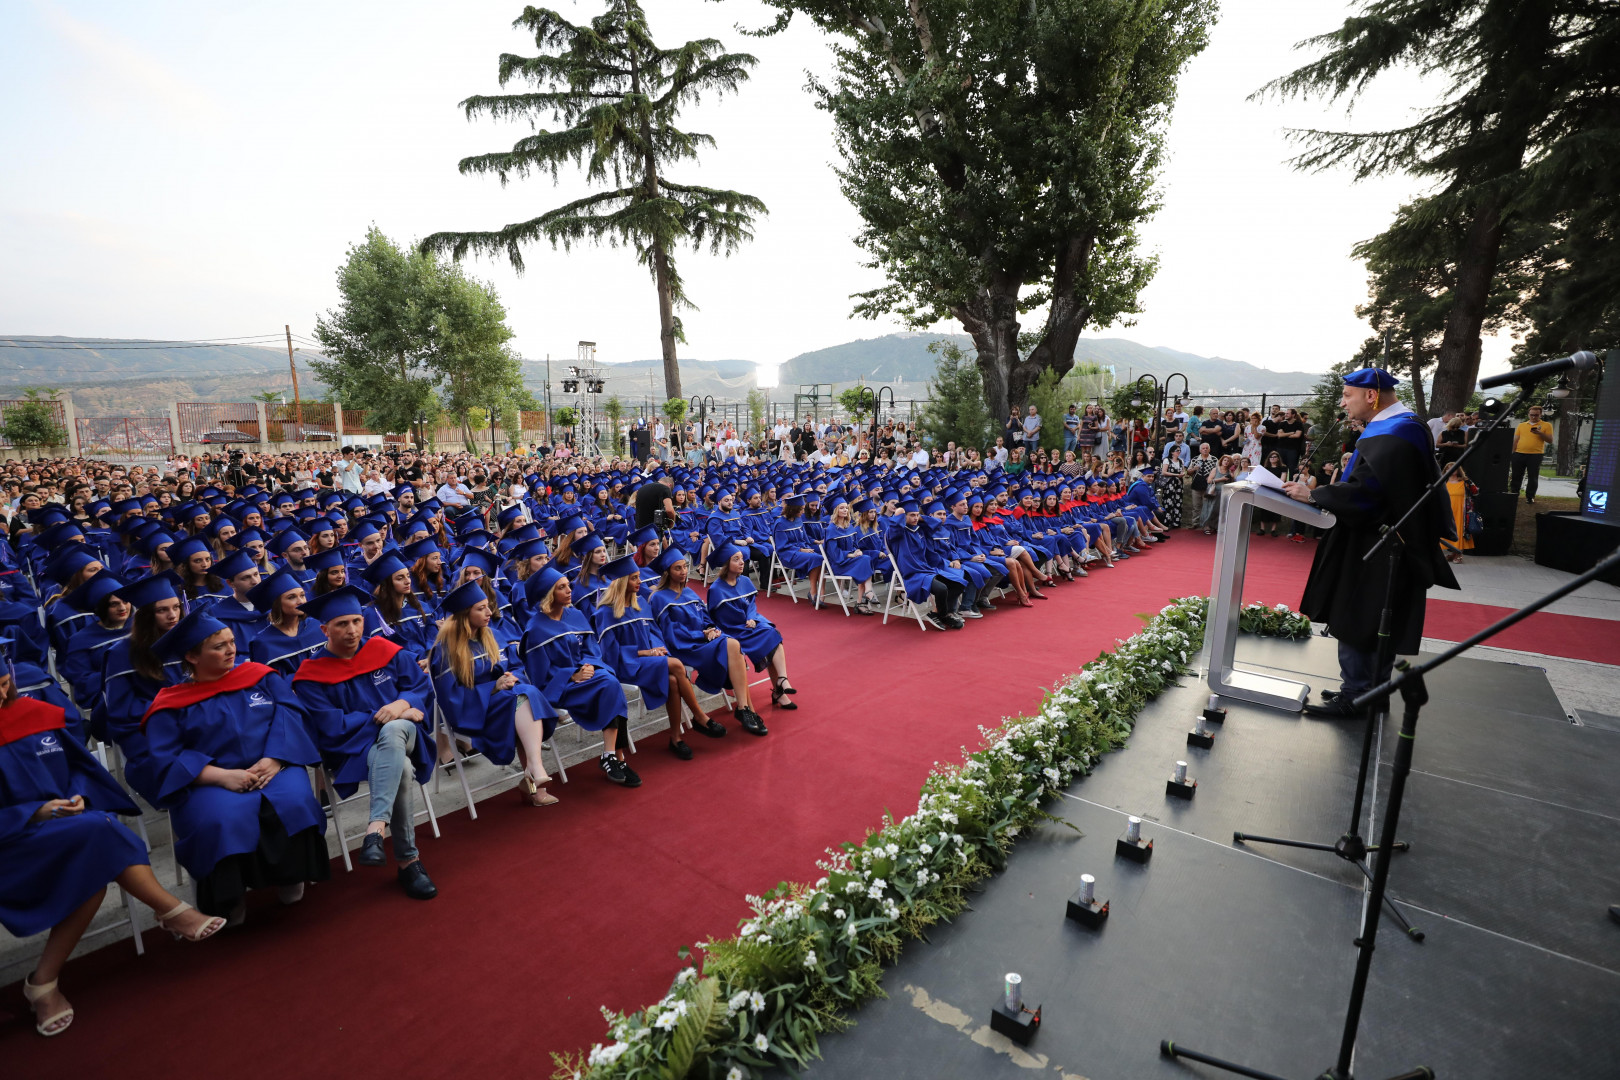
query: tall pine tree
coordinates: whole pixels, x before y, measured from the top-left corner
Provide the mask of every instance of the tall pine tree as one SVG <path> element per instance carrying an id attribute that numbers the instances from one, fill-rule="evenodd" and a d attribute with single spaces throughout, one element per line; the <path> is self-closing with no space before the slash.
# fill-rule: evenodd
<path id="1" fill-rule="evenodd" d="M 696 157 L 700 148 L 715 145 L 712 137 L 675 128 L 680 108 L 699 100 L 702 93 L 736 91 L 756 61 L 751 55 L 725 52 L 719 40 L 698 39 L 669 50 L 655 44 L 638 0 L 609 0 L 607 10 L 588 25 L 574 25 L 555 11 L 528 6 L 513 24 L 533 33 L 539 56 L 501 55 L 498 78 L 503 88 L 515 80 L 535 88 L 526 92 L 473 96 L 460 103 L 467 116 L 531 120 L 537 130 L 506 151 L 462 159 L 460 173 L 495 174 L 503 184 L 537 171 L 557 176 L 564 162 L 583 167 L 590 182 L 614 187 L 492 232 L 440 232 L 422 241 L 422 250 L 505 255 L 516 270 L 523 271 L 522 246 L 543 239 L 566 248 L 581 240 L 630 245 L 656 284 L 667 398 L 683 397 L 675 343 L 685 341 L 677 308 L 693 308 L 675 263 L 675 250 L 684 244 L 728 254 L 753 235 L 754 215 L 767 212 L 761 200 L 739 192 L 677 183 L 664 174 L 671 165 Z M 550 131 L 539 126 L 547 119 L 564 126 Z"/>

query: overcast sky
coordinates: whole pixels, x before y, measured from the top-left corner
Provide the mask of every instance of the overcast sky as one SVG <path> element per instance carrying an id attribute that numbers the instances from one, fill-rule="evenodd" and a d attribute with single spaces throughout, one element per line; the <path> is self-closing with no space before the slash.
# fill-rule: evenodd
<path id="1" fill-rule="evenodd" d="M 465 119 L 455 105 L 469 94 L 495 92 L 498 54 L 532 52 L 534 43 L 509 25 L 522 6 L 514 0 L 369 3 L 10 2 L 0 6 L 0 193 L 0 333 L 179 338 L 312 330 L 316 315 L 335 304 L 334 271 L 371 222 L 402 243 L 442 229 L 486 229 L 529 218 L 588 190 L 572 176 L 499 184 L 456 172 L 460 157 L 508 148 L 526 127 Z M 1163 179 L 1164 209 L 1144 232 L 1162 262 L 1137 325 L 1090 331 L 1287 370 L 1320 370 L 1353 352 L 1370 331 L 1352 313 L 1366 286 L 1350 245 L 1381 230 L 1416 184 L 1400 177 L 1352 186 L 1343 174 L 1303 175 L 1286 166 L 1285 126 L 1345 123 L 1342 110 L 1245 100 L 1262 83 L 1302 62 L 1293 43 L 1336 26 L 1350 6 L 1337 0 L 1226 0 L 1209 49 L 1194 61 L 1181 86 Z M 807 72 L 827 68 L 827 43 L 805 24 L 775 39 L 745 40 L 734 26 L 762 26 L 769 14 L 755 0 L 645 0 L 661 43 L 711 35 L 761 60 L 743 92 L 693 109 L 686 126 L 715 135 L 720 145 L 673 178 L 751 192 L 771 207 L 753 242 L 730 258 L 687 253 L 680 264 L 699 311 L 686 314 L 685 357 L 779 362 L 804 351 L 900 328 L 850 317 L 849 295 L 877 282 L 851 241 L 859 222 L 837 189 L 830 122 L 803 90 Z M 607 361 L 658 356 L 656 300 L 649 278 L 626 250 L 532 251 L 523 277 L 493 260 L 474 260 L 471 272 L 498 287 L 525 357 L 571 356 L 577 339 L 595 339 Z M 1429 95 L 1404 75 L 1367 98 L 1351 119 L 1359 126 L 1400 122 Z M 1505 367 L 1506 342 L 1486 342 L 1484 373 Z M 560 0 L 564 15 L 585 22 L 597 7 Z"/>

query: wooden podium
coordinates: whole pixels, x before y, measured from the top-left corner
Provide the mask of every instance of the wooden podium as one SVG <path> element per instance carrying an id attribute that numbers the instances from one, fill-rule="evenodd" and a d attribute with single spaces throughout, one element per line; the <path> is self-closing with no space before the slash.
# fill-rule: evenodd
<path id="1" fill-rule="evenodd" d="M 1233 661 L 1238 634 L 1251 524 L 1255 508 L 1268 510 L 1287 518 L 1326 529 L 1336 523 L 1332 513 L 1287 497 L 1283 492 L 1247 480 L 1228 484 L 1223 494 L 1207 630 L 1210 644 L 1209 685 L 1213 694 L 1296 713 L 1302 710 L 1311 688 L 1306 684 L 1239 668 Z"/>

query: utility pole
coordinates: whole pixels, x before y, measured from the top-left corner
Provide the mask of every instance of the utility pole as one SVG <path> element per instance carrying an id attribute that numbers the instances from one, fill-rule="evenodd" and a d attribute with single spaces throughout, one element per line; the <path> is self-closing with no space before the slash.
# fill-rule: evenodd
<path id="1" fill-rule="evenodd" d="M 292 383 L 295 401 L 295 418 L 298 442 L 303 440 L 301 402 L 299 394 L 298 381 L 289 324 L 284 324 Z"/>
<path id="2" fill-rule="evenodd" d="M 545 407 L 545 436 L 548 447 L 553 445 L 552 432 L 552 414 L 550 386 L 551 382 L 551 359 L 548 351 L 546 358 L 546 379 L 544 395 Z"/>

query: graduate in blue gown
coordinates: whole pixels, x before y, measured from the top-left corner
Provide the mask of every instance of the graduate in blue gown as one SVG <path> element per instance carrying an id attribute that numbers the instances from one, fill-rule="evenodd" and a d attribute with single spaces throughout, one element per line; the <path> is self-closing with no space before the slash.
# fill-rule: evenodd
<path id="1" fill-rule="evenodd" d="M 872 557 L 859 550 L 860 531 L 853 519 L 853 509 L 845 498 L 838 496 L 831 500 L 831 517 L 822 525 L 823 545 L 834 575 L 841 577 L 850 577 L 858 589 L 856 612 L 863 615 L 875 615 L 870 606 L 881 601 L 872 587 L 874 564 Z"/>
<path id="2" fill-rule="evenodd" d="M 286 680 L 263 664 L 250 662 L 237 666 L 234 639 L 229 629 L 202 610 L 193 610 L 156 644 L 158 656 L 181 660 L 189 681 L 159 691 L 143 722 L 157 782 L 159 804 L 172 813 L 176 857 L 198 883 L 198 907 L 207 914 L 228 916 L 233 926 L 244 919 L 247 890 L 275 886 L 282 904 L 301 901 L 305 882 L 327 880 L 331 872 L 324 838 L 325 816 L 316 800 L 304 767 L 319 763 L 319 754 L 308 734 L 306 712 Z"/>
<path id="3" fill-rule="evenodd" d="M 520 646 L 528 677 L 556 708 L 566 710 L 581 729 L 602 732 L 605 748 L 598 762 L 607 780 L 628 787 L 640 786 L 640 779 L 626 762 L 627 701 L 616 675 L 599 648 L 593 627 L 572 604 L 572 588 L 565 576 L 550 565 L 525 583 L 533 613 Z"/>
<path id="4" fill-rule="evenodd" d="M 16 655 L 18 660 L 42 666 L 46 664 L 46 652 L 49 642 L 44 626 L 39 622 L 39 598 L 21 570 L 0 570 L 0 633 L 10 633 L 16 640 Z"/>
<path id="5" fill-rule="evenodd" d="M 10 670 L 0 673 L 0 868 L 0 925 L 19 938 L 50 930 L 46 944 L 24 984 L 24 993 L 35 1012 L 37 1032 L 48 1037 L 61 1034 L 75 1019 L 72 1007 L 58 990 L 60 970 L 99 909 L 108 884 L 114 882 L 156 912 L 161 926 L 191 941 L 201 941 L 224 927 L 224 919 L 204 917 L 161 887 L 152 872 L 144 843 L 117 818 L 140 810 L 92 755 L 65 730 L 61 708 L 17 695 Z"/>
<path id="6" fill-rule="evenodd" d="M 130 636 L 112 646 L 105 661 L 101 697 L 91 711 L 92 732 L 115 743 L 125 756 L 124 780 L 138 795 L 155 805 L 158 799 L 156 779 L 141 721 L 160 688 L 181 682 L 184 674 L 178 660 L 164 661 L 154 651 L 155 643 L 178 623 L 184 614 L 179 583 L 169 571 L 128 584 L 119 593 L 132 607 Z"/>
<path id="7" fill-rule="evenodd" d="M 372 632 L 386 634 L 420 661 L 427 661 L 437 634 L 438 613 L 423 604 L 415 594 L 410 569 L 399 556 L 391 552 L 385 552 L 363 572 L 363 578 L 370 585 L 373 605 L 380 618 Z"/>
<path id="8" fill-rule="evenodd" d="M 790 495 L 784 499 L 782 517 L 774 522 L 771 535 L 774 554 L 778 564 L 791 570 L 801 577 L 808 577 L 814 596 L 823 567 L 820 550 L 808 534 L 803 517 L 806 497 L 800 495 Z"/>
<path id="9" fill-rule="evenodd" d="M 788 679 L 785 647 L 781 634 L 771 622 L 758 612 L 755 599 L 759 591 L 746 575 L 748 551 L 739 545 L 728 545 L 721 550 L 718 562 L 721 574 L 709 587 L 706 605 L 712 622 L 725 634 L 736 639 L 756 671 L 770 669 L 773 705 L 784 710 L 797 709 L 792 697 L 797 692 Z"/>
<path id="10" fill-rule="evenodd" d="M 654 564 L 661 577 L 648 603 L 656 627 L 669 652 L 696 673 L 696 684 L 708 694 L 730 689 L 735 702 L 733 711 L 741 727 L 750 734 L 764 736 L 769 731 L 754 709 L 744 653 L 737 639 L 722 632 L 712 621 L 701 597 L 689 586 L 690 562 L 683 550 L 675 546 L 662 552 Z"/>
<path id="11" fill-rule="evenodd" d="M 115 593 L 125 584 L 104 569 L 65 598 L 67 603 L 94 616 L 72 635 L 65 650 L 58 657 L 58 674 L 68 681 L 74 701 L 88 710 L 100 696 L 104 664 L 108 649 L 128 634 L 127 622 L 130 612 L 129 605 Z"/>
<path id="12" fill-rule="evenodd" d="M 569 574 L 574 607 L 584 616 L 587 622 L 591 620 L 600 597 L 610 583 L 601 574 L 609 558 L 605 544 L 600 535 L 592 534 L 574 548 L 579 558 L 578 572 Z"/>
<path id="13" fill-rule="evenodd" d="M 647 711 L 668 706 L 670 750 L 679 758 L 690 761 L 693 752 L 682 738 L 684 728 L 682 702 L 689 709 L 694 729 L 710 737 L 723 737 L 725 729 L 707 716 L 698 703 L 695 689 L 688 677 L 684 663 L 671 655 L 650 616 L 650 605 L 639 599 L 640 574 L 632 556 L 624 556 L 607 564 L 602 575 L 610 581 L 592 620 L 601 650 L 622 682 L 640 688 Z"/>
<path id="14" fill-rule="evenodd" d="M 269 666 L 281 675 L 290 677 L 304 660 L 326 641 L 318 625 L 303 614 L 301 609 L 308 596 L 302 583 L 287 571 L 278 571 L 250 591 L 249 596 L 254 608 L 265 612 L 266 619 L 250 642 L 249 654 L 254 662 Z"/>
<path id="15" fill-rule="evenodd" d="M 415 840 L 412 786 L 427 781 L 435 761 L 430 682 L 420 666 L 395 643 L 384 637 L 366 637 L 364 609 L 370 596 L 358 588 L 346 586 L 304 603 L 304 613 L 321 625 L 327 644 L 303 662 L 293 678 L 294 691 L 307 710 L 312 734 L 341 799 L 351 796 L 362 780 L 369 783 L 369 823 L 358 860 L 364 866 L 384 866 L 383 834 L 391 826 L 400 886 L 413 899 L 432 899 L 438 891 L 421 865 Z"/>
<path id="16" fill-rule="evenodd" d="M 524 772 L 518 791 L 525 802 L 537 806 L 551 805 L 559 800 L 544 787 L 552 780 L 544 767 L 540 748 L 555 728 L 557 714 L 544 692 L 508 669 L 499 645 L 490 629 L 494 611 L 479 581 L 470 581 L 449 592 L 442 601 L 446 616 L 431 654 L 431 673 L 442 716 L 453 730 L 466 736 L 477 750 L 497 764 L 507 764 L 521 748 Z"/>
<path id="17" fill-rule="evenodd" d="M 262 583 L 262 574 L 249 551 L 236 551 L 220 561 L 214 568 L 231 592 L 230 596 L 215 601 L 210 607 L 211 614 L 232 629 L 240 655 L 249 655 L 252 641 L 267 624 L 266 611 L 252 603 L 252 590 Z"/>
<path id="18" fill-rule="evenodd" d="M 951 568 L 935 550 L 921 522 L 921 515 L 917 502 L 906 500 L 900 506 L 904 516 L 892 524 L 887 538 L 909 600 L 924 605 L 932 594 L 936 607 L 926 616 L 932 624 L 942 629 L 962 629 L 964 623 L 956 613 L 964 595 L 968 579 L 960 570 Z"/>

